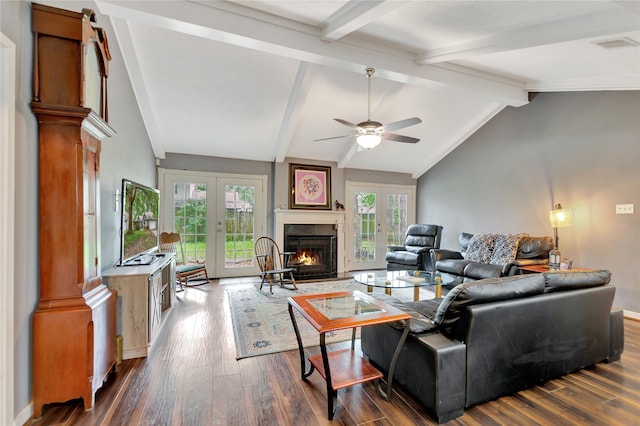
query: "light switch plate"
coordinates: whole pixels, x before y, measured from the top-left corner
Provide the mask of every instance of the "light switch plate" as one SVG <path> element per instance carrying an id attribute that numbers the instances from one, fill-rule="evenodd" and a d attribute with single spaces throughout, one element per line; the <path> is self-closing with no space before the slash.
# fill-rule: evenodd
<path id="1" fill-rule="evenodd" d="M 616 207 L 616 214 L 634 214 L 634 204 L 617 204 Z"/>

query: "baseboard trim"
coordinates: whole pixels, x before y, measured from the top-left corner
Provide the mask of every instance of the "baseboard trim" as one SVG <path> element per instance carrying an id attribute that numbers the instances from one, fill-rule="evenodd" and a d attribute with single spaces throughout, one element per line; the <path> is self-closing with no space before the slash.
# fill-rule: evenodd
<path id="1" fill-rule="evenodd" d="M 33 413 L 33 402 L 30 402 L 24 409 L 19 412 L 17 417 L 14 418 L 13 425 L 16 426 L 22 426 L 26 424 L 31 418 Z"/>

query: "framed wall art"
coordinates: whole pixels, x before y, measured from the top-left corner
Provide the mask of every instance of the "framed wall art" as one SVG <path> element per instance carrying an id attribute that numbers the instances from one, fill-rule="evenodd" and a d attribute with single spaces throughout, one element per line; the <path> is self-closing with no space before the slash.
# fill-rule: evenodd
<path id="1" fill-rule="evenodd" d="M 289 205 L 290 209 L 304 209 L 331 210 L 331 167 L 296 164 L 289 164 L 290 175 L 289 180 L 290 190 Z"/>

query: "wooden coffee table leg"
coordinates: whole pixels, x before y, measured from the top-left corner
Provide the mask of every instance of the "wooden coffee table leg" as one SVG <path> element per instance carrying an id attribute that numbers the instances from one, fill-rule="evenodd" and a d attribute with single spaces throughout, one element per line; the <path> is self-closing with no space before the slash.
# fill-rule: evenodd
<path id="1" fill-rule="evenodd" d="M 420 298 L 419 292 L 420 288 L 417 286 L 415 287 L 414 288 L 414 301 L 419 301 L 419 296 Z"/>

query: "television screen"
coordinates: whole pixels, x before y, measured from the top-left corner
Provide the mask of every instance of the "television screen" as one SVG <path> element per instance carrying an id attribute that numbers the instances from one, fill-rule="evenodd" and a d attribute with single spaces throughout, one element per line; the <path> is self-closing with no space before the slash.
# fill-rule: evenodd
<path id="1" fill-rule="evenodd" d="M 153 263 L 155 256 L 145 256 L 158 250 L 159 244 L 158 219 L 159 209 L 159 191 L 123 178 L 122 183 L 121 236 L 121 248 L 120 265 L 137 265 Z"/>

